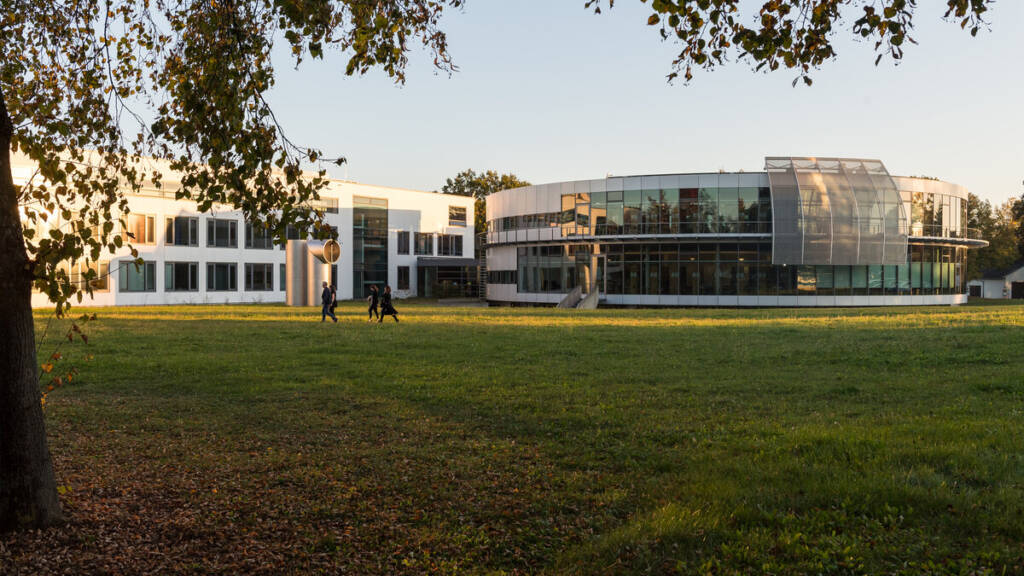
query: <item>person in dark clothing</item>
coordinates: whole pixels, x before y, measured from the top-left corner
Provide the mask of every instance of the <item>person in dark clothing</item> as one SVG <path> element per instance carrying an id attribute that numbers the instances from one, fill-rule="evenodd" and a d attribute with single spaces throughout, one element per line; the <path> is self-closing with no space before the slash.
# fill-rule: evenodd
<path id="1" fill-rule="evenodd" d="M 335 312 L 337 305 L 337 296 L 336 287 L 332 284 L 330 285 L 331 297 L 331 301 L 330 310 L 332 313 Z"/>
<path id="2" fill-rule="evenodd" d="M 383 294 L 381 297 L 381 308 L 378 323 L 381 323 L 384 315 L 389 315 L 393 317 L 396 323 L 400 322 L 397 317 L 397 310 L 393 307 L 391 290 L 390 286 L 386 286 Z"/>
<path id="3" fill-rule="evenodd" d="M 331 307 L 334 300 L 333 294 L 327 282 L 322 283 L 323 288 L 321 296 L 322 304 L 322 322 L 324 322 L 327 316 L 330 316 L 335 323 L 338 321 Z"/>
<path id="4" fill-rule="evenodd" d="M 375 317 L 380 318 L 380 314 L 378 310 L 378 305 L 380 294 L 376 284 L 370 286 L 370 294 L 367 299 L 369 303 L 368 316 L 368 322 L 371 322 Z"/>

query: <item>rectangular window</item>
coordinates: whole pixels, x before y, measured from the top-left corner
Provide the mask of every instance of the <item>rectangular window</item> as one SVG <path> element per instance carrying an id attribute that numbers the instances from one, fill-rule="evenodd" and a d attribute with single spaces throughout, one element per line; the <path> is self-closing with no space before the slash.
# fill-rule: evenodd
<path id="1" fill-rule="evenodd" d="M 207 263 L 207 291 L 237 291 L 237 263 Z"/>
<path id="2" fill-rule="evenodd" d="M 124 260 L 119 263 L 119 292 L 156 292 L 155 273 L 155 262 L 151 261 L 144 261 L 138 264 L 133 260 Z"/>
<path id="3" fill-rule="evenodd" d="M 279 264 L 279 291 L 286 292 L 286 264 Z"/>
<path id="4" fill-rule="evenodd" d="M 207 247 L 216 247 L 237 248 L 237 221 L 225 219 L 208 218 Z"/>
<path id="5" fill-rule="evenodd" d="M 190 246 L 199 246 L 198 223 L 198 218 L 192 217 L 170 217 L 166 219 L 165 241 L 165 245 Z"/>
<path id="6" fill-rule="evenodd" d="M 79 261 L 72 265 L 64 264 L 60 267 L 68 276 L 70 283 L 80 290 L 85 290 L 91 287 L 93 292 L 105 292 L 109 291 L 109 283 L 108 279 L 109 269 L 109 263 L 104 261 L 96 262 L 89 262 Z M 92 274 L 88 274 L 91 270 Z"/>
<path id="7" fill-rule="evenodd" d="M 170 292 L 185 292 L 198 291 L 199 287 L 198 282 L 198 263 L 194 262 L 165 262 L 165 291 Z"/>
<path id="8" fill-rule="evenodd" d="M 449 226 L 458 226 L 465 227 L 467 224 L 467 210 L 465 207 L 453 206 L 449 206 Z"/>
<path id="9" fill-rule="evenodd" d="M 494 284 L 516 284 L 517 271 L 515 270 L 495 271 L 493 270 L 488 272 L 488 282 Z"/>
<path id="10" fill-rule="evenodd" d="M 433 233 L 421 233 L 417 232 L 415 235 L 415 255 L 434 255 L 433 240 Z"/>
<path id="11" fill-rule="evenodd" d="M 273 291 L 273 264 L 245 264 L 244 273 L 245 271 L 245 291 Z"/>
<path id="12" fill-rule="evenodd" d="M 155 244 L 155 217 L 151 215 L 137 214 L 129 214 L 127 220 L 127 234 L 132 244 Z"/>
<path id="13" fill-rule="evenodd" d="M 273 249 L 273 239 L 268 230 L 264 225 L 259 223 L 254 224 L 247 221 L 245 231 L 245 247 L 251 249 Z"/>
<path id="14" fill-rule="evenodd" d="M 407 266 L 399 266 L 397 269 L 398 274 L 397 283 L 397 289 L 402 290 L 408 290 L 410 285 L 410 268 Z"/>
<path id="15" fill-rule="evenodd" d="M 388 282 L 389 229 L 388 224 L 388 203 L 386 199 L 359 196 L 353 196 L 352 268 L 353 298 L 363 298 L 369 294 L 371 285 L 375 285 L 382 289 Z"/>
<path id="16" fill-rule="evenodd" d="M 328 213 L 339 214 L 339 202 L 338 198 L 322 197 L 311 202 L 310 205 L 314 210 L 319 210 Z"/>
<path id="17" fill-rule="evenodd" d="M 463 256 L 463 235 L 454 235 L 440 234 L 438 237 L 438 255 L 443 256 Z"/>
<path id="18" fill-rule="evenodd" d="M 571 194 L 562 195 L 561 202 L 562 202 L 559 220 L 560 224 L 567 224 L 571 225 L 575 223 L 575 196 Z"/>
<path id="19" fill-rule="evenodd" d="M 397 236 L 398 242 L 397 250 L 397 254 L 408 255 L 410 250 L 410 233 L 407 231 L 399 231 Z"/>

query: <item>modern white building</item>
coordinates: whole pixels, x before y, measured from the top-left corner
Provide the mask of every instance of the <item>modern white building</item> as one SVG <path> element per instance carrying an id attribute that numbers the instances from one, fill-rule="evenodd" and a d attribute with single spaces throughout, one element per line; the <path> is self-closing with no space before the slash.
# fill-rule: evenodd
<path id="1" fill-rule="evenodd" d="M 86 306 L 285 302 L 285 250 L 248 223 L 239 211 L 217 206 L 205 213 L 198 212 L 195 202 L 175 200 L 173 181 L 160 188 L 146 188 L 129 196 L 127 225 L 136 239 L 132 242 L 144 264 L 136 268 L 127 246 L 116 253 L 104 255 L 96 266 L 105 280 L 94 283 L 94 296 L 83 301 Z M 343 180 L 331 180 L 321 195 L 319 207 L 326 212 L 326 222 L 336 230 L 342 256 L 330 273 L 340 299 L 363 298 L 371 284 L 390 285 L 397 297 L 431 297 L 478 294 L 474 248 L 474 200 L 470 197 L 362 184 Z M 15 156 L 13 170 L 15 185 L 24 185 L 34 172 L 34 165 L 25 158 Z M 51 306 L 45 294 L 33 294 L 33 307 Z M 78 276 L 70 270 L 73 281 Z"/>
<path id="2" fill-rule="evenodd" d="M 763 172 L 644 175 L 554 183 L 500 191 L 487 198 L 487 299 L 494 304 L 520 305 L 719 306 L 842 306 L 959 304 L 967 301 L 965 274 L 968 249 L 988 245 L 967 227 L 967 190 L 959 185 L 926 178 L 891 176 L 881 161 L 857 159 L 768 157 Z"/>
<path id="3" fill-rule="evenodd" d="M 987 270 L 983 273 L 982 278 L 974 280 L 968 283 L 969 293 L 971 297 L 991 299 L 1024 299 L 1024 261 L 1019 261 L 1005 269 Z"/>

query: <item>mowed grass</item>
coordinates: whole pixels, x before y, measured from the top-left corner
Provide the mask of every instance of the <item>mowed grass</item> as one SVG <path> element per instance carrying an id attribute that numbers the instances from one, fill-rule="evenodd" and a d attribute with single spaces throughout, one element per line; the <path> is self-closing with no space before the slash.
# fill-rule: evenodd
<path id="1" fill-rule="evenodd" d="M 1024 305 L 994 305 L 941 308 L 790 310 L 631 310 L 475 309 L 400 302 L 401 324 L 367 325 L 362 304 L 341 305 L 339 325 L 319 323 L 319 311 L 268 305 L 102 309 L 89 327 L 91 362 L 78 362 L 80 377 L 49 396 L 45 416 L 69 525 L 49 532 L 0 537 L 0 572 L 91 571 L 181 573 L 719 574 L 1020 573 L 1024 566 Z"/>

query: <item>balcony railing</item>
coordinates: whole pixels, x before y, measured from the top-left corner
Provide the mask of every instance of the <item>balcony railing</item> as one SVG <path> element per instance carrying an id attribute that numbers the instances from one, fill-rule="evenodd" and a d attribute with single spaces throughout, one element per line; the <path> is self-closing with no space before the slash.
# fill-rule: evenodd
<path id="1" fill-rule="evenodd" d="M 970 228 L 962 228 L 959 230 L 951 229 L 947 226 L 939 225 L 927 225 L 915 223 L 911 225 L 909 235 L 913 237 L 925 237 L 946 238 L 980 240 L 984 240 L 981 230 Z"/>

